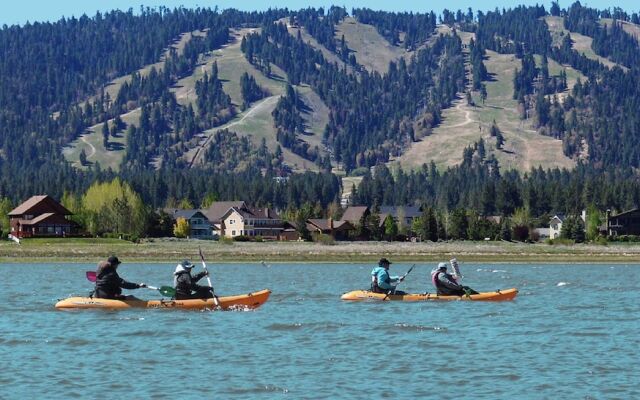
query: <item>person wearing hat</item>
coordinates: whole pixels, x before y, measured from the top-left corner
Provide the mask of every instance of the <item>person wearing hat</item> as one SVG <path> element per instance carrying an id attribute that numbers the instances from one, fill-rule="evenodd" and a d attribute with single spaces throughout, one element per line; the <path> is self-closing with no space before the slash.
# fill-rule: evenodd
<path id="1" fill-rule="evenodd" d="M 379 260 L 378 266 L 373 269 L 371 273 L 372 278 L 371 291 L 375 293 L 383 293 L 388 294 L 392 292 L 396 294 L 401 294 L 400 292 L 395 290 L 396 285 L 402 281 L 405 277 L 393 276 L 389 276 L 389 269 L 391 262 L 385 258 Z"/>
<path id="2" fill-rule="evenodd" d="M 454 277 L 447 272 L 447 264 L 443 262 L 440 262 L 436 270 L 432 271 L 432 282 L 437 291 L 437 295 L 450 296 L 463 296 L 469 294 L 476 294 L 479 293 L 466 286 L 460 285 Z"/>
<path id="3" fill-rule="evenodd" d="M 96 274 L 95 290 L 94 291 L 93 296 L 99 298 L 123 300 L 129 299 L 131 297 L 122 295 L 122 289 L 134 289 L 146 287 L 145 283 L 132 283 L 120 278 L 117 272 L 117 267 L 122 262 L 115 256 L 110 256 L 107 261 L 99 262 Z"/>
<path id="4" fill-rule="evenodd" d="M 207 271 L 203 271 L 194 276 L 191 276 L 191 271 L 194 266 L 189 260 L 185 260 L 178 264 L 174 273 L 174 286 L 176 290 L 175 299 L 178 300 L 190 299 L 211 298 L 213 297 L 213 291 L 211 287 L 198 285 L 197 282 L 204 277 L 208 275 Z"/>

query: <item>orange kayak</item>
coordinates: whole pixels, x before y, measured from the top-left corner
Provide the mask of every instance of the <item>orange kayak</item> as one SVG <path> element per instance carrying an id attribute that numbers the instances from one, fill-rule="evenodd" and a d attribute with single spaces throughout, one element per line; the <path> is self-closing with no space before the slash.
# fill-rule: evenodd
<path id="1" fill-rule="evenodd" d="M 360 290 L 353 291 L 346 293 L 341 296 L 341 300 L 356 301 L 376 300 L 393 301 L 404 301 L 408 302 L 429 301 L 449 301 L 453 300 L 468 301 L 504 301 L 513 300 L 519 291 L 515 288 L 510 289 L 500 290 L 489 292 L 483 292 L 478 294 L 466 296 L 439 296 L 433 293 L 419 294 L 393 295 L 388 295 L 381 293 L 375 293 L 370 291 Z"/>
<path id="2" fill-rule="evenodd" d="M 54 308 L 61 309 L 91 309 L 95 308 L 110 309 L 145 308 L 174 309 L 187 309 L 192 310 L 217 309 L 213 299 L 165 300 L 143 300 L 139 299 L 125 300 L 117 300 L 83 297 L 71 297 L 57 302 Z M 218 297 L 219 304 L 219 308 L 223 310 L 244 309 L 254 309 L 259 307 L 267 301 L 272 291 L 266 289 L 260 291 L 246 294 L 231 296 Z"/>

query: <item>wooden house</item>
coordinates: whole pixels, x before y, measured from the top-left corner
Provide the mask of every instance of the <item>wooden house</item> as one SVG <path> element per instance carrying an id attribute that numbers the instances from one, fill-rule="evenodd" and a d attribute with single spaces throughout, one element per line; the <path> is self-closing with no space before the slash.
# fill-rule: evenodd
<path id="1" fill-rule="evenodd" d="M 63 206 L 48 195 L 38 195 L 30 198 L 11 211 L 8 215 L 10 217 L 11 235 L 18 238 L 45 237 L 62 237 L 74 235 L 78 233 L 78 225 L 70 219 L 73 214 Z"/>

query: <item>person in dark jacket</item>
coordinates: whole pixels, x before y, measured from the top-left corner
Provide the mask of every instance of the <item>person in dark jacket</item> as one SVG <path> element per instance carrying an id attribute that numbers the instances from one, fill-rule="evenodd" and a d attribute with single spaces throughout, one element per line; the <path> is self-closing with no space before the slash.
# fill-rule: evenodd
<path id="1" fill-rule="evenodd" d="M 101 262 L 98 266 L 96 273 L 96 279 L 94 295 L 97 298 L 124 300 L 134 296 L 126 296 L 122 295 L 122 289 L 134 289 L 146 287 L 145 283 L 132 283 L 120 278 L 117 272 L 117 268 L 120 263 L 119 259 L 115 256 L 110 256 L 106 262 Z"/>
<path id="2" fill-rule="evenodd" d="M 463 296 L 469 294 L 477 294 L 479 293 L 467 286 L 460 285 L 454 277 L 447 272 L 447 264 L 443 262 L 440 262 L 437 269 L 432 272 L 432 282 L 437 291 L 437 295 L 450 296 Z"/>
<path id="3" fill-rule="evenodd" d="M 196 284 L 199 280 L 208 275 L 208 271 L 203 271 L 191 277 L 191 271 L 194 266 L 189 260 L 185 260 L 178 264 L 174 273 L 174 286 L 176 290 L 175 300 L 211 298 L 213 297 L 213 289 L 208 286 L 203 286 Z"/>

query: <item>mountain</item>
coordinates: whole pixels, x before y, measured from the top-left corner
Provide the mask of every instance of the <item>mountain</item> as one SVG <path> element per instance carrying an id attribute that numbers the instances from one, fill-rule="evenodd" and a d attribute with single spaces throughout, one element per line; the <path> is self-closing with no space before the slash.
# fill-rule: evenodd
<path id="1" fill-rule="evenodd" d="M 100 176 L 151 176 L 155 173 L 189 178 L 201 174 L 288 175 L 307 171 L 359 175 L 378 164 L 413 172 L 432 162 L 440 170 L 464 164 L 469 156 L 489 168 L 526 172 L 538 167 L 574 169 L 577 164 L 598 167 L 640 168 L 640 70 L 638 66 L 640 21 L 637 14 L 587 8 L 577 2 L 563 10 L 554 1 L 548 12 L 542 5 L 484 12 L 398 13 L 338 7 L 258 12 L 202 9 L 146 9 L 139 14 L 119 11 L 0 29 L 0 172 L 0 194 L 27 195 L 34 191 L 81 191 Z"/>

